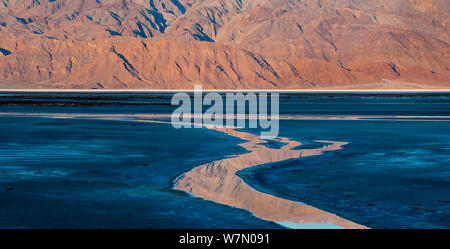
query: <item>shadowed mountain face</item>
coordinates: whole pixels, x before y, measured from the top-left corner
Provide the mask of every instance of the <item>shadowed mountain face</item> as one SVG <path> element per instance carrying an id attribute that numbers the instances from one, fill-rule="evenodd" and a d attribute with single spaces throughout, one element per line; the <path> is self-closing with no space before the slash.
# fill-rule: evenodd
<path id="1" fill-rule="evenodd" d="M 351 0 L 115 0 L 0 0 L 0 88 L 115 88 L 192 89 L 194 84 L 203 84 L 204 88 L 230 89 L 245 88 L 281 88 L 292 89 L 341 86 L 383 81 L 412 82 L 427 85 L 450 86 L 450 34 L 448 30 L 450 23 L 450 2 L 446 0 L 381 0 L 375 1 Z"/>

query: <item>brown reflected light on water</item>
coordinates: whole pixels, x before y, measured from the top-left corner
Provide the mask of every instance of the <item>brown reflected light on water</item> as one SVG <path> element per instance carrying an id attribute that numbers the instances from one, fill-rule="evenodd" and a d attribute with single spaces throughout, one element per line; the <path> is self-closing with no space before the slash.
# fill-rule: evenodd
<path id="1" fill-rule="evenodd" d="M 301 157 L 305 157 L 319 155 L 325 152 L 339 150 L 348 143 L 345 142 L 325 141 L 315 141 L 328 144 L 316 149 L 291 150 L 302 144 L 283 137 L 279 141 L 286 144 L 282 148 L 278 149 L 269 148 L 263 145 L 268 142 L 260 139 L 259 136 L 229 128 L 216 129 L 217 130 L 247 141 L 239 145 L 241 145 L 250 152 L 231 158 L 222 159 L 199 166 L 177 178 L 174 182 L 174 188 L 178 190 L 182 190 L 191 194 L 197 197 L 223 204 L 247 210 L 257 217 L 262 219 L 276 222 L 282 224 L 286 224 L 293 223 L 298 224 L 319 223 L 336 225 L 345 228 L 367 228 L 363 226 L 342 218 L 334 214 L 297 202 L 281 198 L 268 194 L 257 191 L 245 183 L 236 173 L 241 170 L 255 166 L 270 163 Z"/>
<path id="2" fill-rule="evenodd" d="M 290 227 L 299 227 L 303 224 L 319 224 L 318 229 L 324 224 L 323 228 L 328 228 L 329 224 L 344 228 L 357 229 L 366 227 L 340 217 L 336 215 L 302 203 L 285 199 L 257 191 L 245 183 L 236 173 L 241 170 L 255 166 L 302 157 L 322 155 L 324 152 L 340 150 L 348 142 L 326 141 L 314 141 L 325 144 L 321 147 L 314 149 L 303 149 L 293 150 L 302 143 L 285 138 L 278 138 L 278 141 L 286 145 L 278 149 L 266 147 L 267 140 L 262 140 L 259 136 L 246 132 L 239 131 L 235 128 L 213 128 L 205 126 L 207 128 L 226 133 L 226 134 L 246 141 L 239 145 L 243 147 L 249 152 L 247 153 L 201 165 L 185 173 L 174 180 L 174 189 L 184 191 L 196 197 L 247 210 L 257 217 L 265 220 L 272 221 Z M 42 113 L 0 113 L 6 116 L 27 116 L 51 118 L 64 118 L 110 120 L 171 124 L 170 122 L 161 120 L 152 120 L 152 118 L 160 118 L 165 115 L 158 114 L 154 115 L 80 114 Z M 212 146 L 215 141 L 211 141 Z"/>

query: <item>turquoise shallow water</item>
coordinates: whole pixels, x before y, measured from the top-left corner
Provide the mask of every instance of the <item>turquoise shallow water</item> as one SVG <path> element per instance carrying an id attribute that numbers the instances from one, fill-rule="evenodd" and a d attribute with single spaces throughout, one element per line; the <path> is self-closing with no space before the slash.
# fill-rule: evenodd
<path id="1" fill-rule="evenodd" d="M 282 228 L 277 224 L 257 219 L 246 211 L 202 200 L 171 189 L 173 179 L 198 165 L 232 155 L 246 152 L 238 145 L 241 141 L 222 133 L 204 129 L 191 129 L 175 130 L 170 125 L 109 120 L 75 119 L 54 119 L 39 117 L 5 115 L 13 113 L 63 113 L 107 114 L 170 113 L 174 108 L 167 105 L 170 98 L 165 95 L 73 95 L 9 95 L 2 96 L 0 107 L 0 212 L 0 227 L 80 228 Z M 448 121 L 344 120 L 280 120 L 280 135 L 302 142 L 305 149 L 320 146 L 313 140 L 329 140 L 350 142 L 343 150 L 315 157 L 296 159 L 252 168 L 238 173 L 253 187 L 264 192 L 305 203 L 336 214 L 361 224 L 376 228 L 450 228 L 450 162 L 450 127 Z M 433 97 L 303 96 L 287 95 L 281 98 L 280 113 L 292 115 L 403 115 L 450 116 L 450 97 Z M 273 140 L 267 146 L 275 148 L 283 145 Z M 317 224 L 309 224 L 301 228 L 317 228 Z"/>
<path id="2" fill-rule="evenodd" d="M 293 229 L 341 229 L 343 228 L 339 226 L 334 224 L 328 223 L 309 223 L 303 224 L 288 222 L 280 222 L 279 224 L 286 227 Z"/>

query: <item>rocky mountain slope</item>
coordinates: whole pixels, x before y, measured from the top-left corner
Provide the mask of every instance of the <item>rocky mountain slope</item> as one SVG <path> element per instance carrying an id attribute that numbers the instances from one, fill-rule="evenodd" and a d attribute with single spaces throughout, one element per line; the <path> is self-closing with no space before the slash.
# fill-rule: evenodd
<path id="1" fill-rule="evenodd" d="M 411 82 L 426 85 L 450 86 L 450 2 L 446 0 L 381 0 L 375 1 L 353 0 L 0 0 L 0 88 L 142 88 L 165 89 L 192 89 L 194 84 L 203 84 L 203 88 L 228 89 L 250 88 L 255 89 L 293 89 L 344 86 L 383 81 L 396 82 Z"/>

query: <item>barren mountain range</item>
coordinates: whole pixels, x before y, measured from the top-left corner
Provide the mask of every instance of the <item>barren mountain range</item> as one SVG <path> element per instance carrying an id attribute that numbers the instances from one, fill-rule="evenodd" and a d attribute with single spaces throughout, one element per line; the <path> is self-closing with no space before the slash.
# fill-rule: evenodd
<path id="1" fill-rule="evenodd" d="M 384 86 L 407 82 L 422 86 L 450 87 L 450 0 L 197 0 L 0 0 L 0 88 L 90 88 L 192 89 L 194 84 L 202 84 L 205 89 L 299 89 L 351 86 L 385 81 Z"/>

